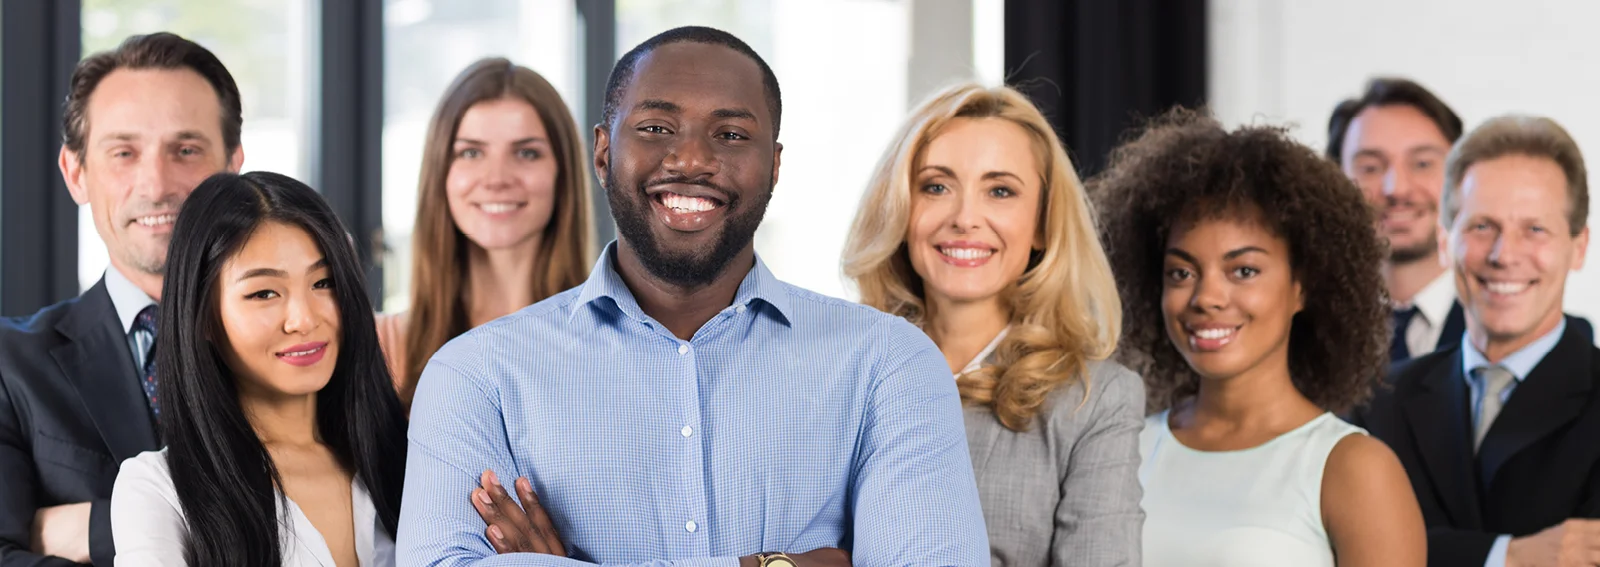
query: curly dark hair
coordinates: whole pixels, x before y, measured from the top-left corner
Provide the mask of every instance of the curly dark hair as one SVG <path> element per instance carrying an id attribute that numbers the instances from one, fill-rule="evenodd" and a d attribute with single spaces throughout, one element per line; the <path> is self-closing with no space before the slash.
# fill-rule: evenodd
<path id="1" fill-rule="evenodd" d="M 1146 377 L 1148 412 L 1162 412 L 1198 392 L 1199 376 L 1170 342 L 1161 305 L 1164 248 L 1174 228 L 1202 220 L 1230 217 L 1255 220 L 1287 241 L 1293 275 L 1301 285 L 1305 304 L 1290 324 L 1289 355 L 1291 381 L 1312 403 L 1339 414 L 1367 400 L 1387 369 L 1390 310 L 1380 268 L 1386 249 L 1374 229 L 1375 213 L 1339 167 L 1288 136 L 1285 127 L 1247 126 L 1229 132 L 1204 112 L 1177 109 L 1148 123 L 1136 137 L 1112 152 L 1109 167 L 1089 183 L 1090 194 L 1100 214 L 1102 239 L 1118 282 L 1124 310 L 1121 362 Z"/>

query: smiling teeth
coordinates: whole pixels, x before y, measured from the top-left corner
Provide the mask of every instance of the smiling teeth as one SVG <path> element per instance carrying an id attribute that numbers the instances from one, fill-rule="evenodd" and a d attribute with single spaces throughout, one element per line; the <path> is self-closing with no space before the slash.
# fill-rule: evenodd
<path id="1" fill-rule="evenodd" d="M 662 204 L 680 213 L 691 213 L 708 211 L 713 209 L 717 206 L 715 202 L 709 199 L 685 196 L 672 193 L 664 193 L 661 199 Z"/>
<path id="2" fill-rule="evenodd" d="M 176 219 L 176 215 L 171 214 L 157 215 L 136 218 L 136 222 L 147 227 L 152 227 L 160 225 L 173 223 Z"/>
<path id="3" fill-rule="evenodd" d="M 956 259 L 965 260 L 974 260 L 990 257 L 994 251 L 990 249 L 968 248 L 939 248 L 940 252 L 945 255 Z"/>
<path id="4" fill-rule="evenodd" d="M 1486 285 L 1487 289 L 1492 293 L 1504 295 L 1513 295 L 1526 290 L 1530 285 L 1526 282 L 1488 282 Z"/>
<path id="5" fill-rule="evenodd" d="M 1233 334 L 1236 329 L 1230 328 L 1221 328 L 1219 329 L 1205 329 L 1193 330 L 1192 333 L 1199 338 L 1209 340 L 1217 340 L 1225 338 Z"/>
<path id="6" fill-rule="evenodd" d="M 522 205 L 514 203 L 484 203 L 479 205 L 479 208 L 488 213 L 493 214 L 498 214 L 510 212 L 515 210 Z"/>
<path id="7" fill-rule="evenodd" d="M 322 347 L 315 348 L 307 351 L 295 352 L 288 352 L 283 354 L 284 357 L 297 357 L 306 356 L 321 351 Z"/>

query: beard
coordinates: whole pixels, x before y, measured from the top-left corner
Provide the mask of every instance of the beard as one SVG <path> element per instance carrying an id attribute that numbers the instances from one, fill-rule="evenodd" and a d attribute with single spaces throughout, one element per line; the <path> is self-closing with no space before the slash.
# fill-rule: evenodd
<path id="1" fill-rule="evenodd" d="M 1438 254 L 1438 245 L 1439 231 L 1435 228 L 1420 242 L 1411 246 L 1390 248 L 1389 262 L 1394 265 L 1404 265 L 1433 259 Z"/>
<path id="2" fill-rule="evenodd" d="M 747 203 L 737 195 L 708 182 L 678 178 L 644 182 L 632 187 L 618 187 L 610 168 L 606 169 L 602 184 L 619 233 L 629 244 L 638 256 L 642 265 L 656 278 L 679 287 L 697 287 L 711 283 L 743 249 L 751 244 L 771 199 L 773 187 L 770 182 L 766 190 Z M 719 190 L 731 199 L 722 206 L 728 208 L 725 220 L 709 250 L 704 249 L 679 252 L 664 250 L 651 228 L 651 198 L 644 193 L 648 186 L 664 182 L 696 184 Z"/>

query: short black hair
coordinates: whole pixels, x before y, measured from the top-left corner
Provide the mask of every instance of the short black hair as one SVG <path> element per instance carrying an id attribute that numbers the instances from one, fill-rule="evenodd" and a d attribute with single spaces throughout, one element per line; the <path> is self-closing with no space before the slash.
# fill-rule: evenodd
<path id="1" fill-rule="evenodd" d="M 727 47 L 754 61 L 762 72 L 767 101 L 772 120 L 775 139 L 779 130 L 782 109 L 780 88 L 776 76 L 766 62 L 747 44 L 728 32 L 704 26 L 686 26 L 668 30 L 650 38 L 623 55 L 617 62 L 608 78 L 602 116 L 602 125 L 608 129 L 613 123 L 625 89 L 631 85 L 636 65 L 640 58 L 661 46 L 679 43 L 695 43 Z"/>
<path id="2" fill-rule="evenodd" d="M 1329 120 L 1326 156 L 1337 163 L 1341 161 L 1344 139 L 1354 118 L 1366 108 L 1377 106 L 1406 105 L 1415 108 L 1426 116 L 1436 125 L 1447 140 L 1453 144 L 1460 138 L 1464 130 L 1462 121 L 1454 111 L 1433 93 L 1417 83 L 1408 79 L 1393 77 L 1379 77 L 1369 80 L 1360 98 L 1346 99 L 1337 106 Z"/>

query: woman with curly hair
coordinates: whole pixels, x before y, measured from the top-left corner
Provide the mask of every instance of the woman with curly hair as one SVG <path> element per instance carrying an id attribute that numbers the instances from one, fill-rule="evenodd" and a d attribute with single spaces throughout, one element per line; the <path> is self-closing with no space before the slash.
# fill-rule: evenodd
<path id="1" fill-rule="evenodd" d="M 1108 169 L 1092 183 L 1092 196 L 1102 215 L 1102 235 L 1120 286 L 1125 316 L 1122 360 L 1146 377 L 1151 415 L 1141 437 L 1145 566 L 1157 567 L 1181 565 L 1422 566 L 1426 555 L 1422 517 L 1404 470 L 1390 448 L 1334 416 L 1369 397 L 1387 362 L 1388 316 L 1379 268 L 1383 252 L 1362 194 L 1334 166 L 1274 127 L 1245 127 L 1229 132 L 1208 116 L 1181 110 L 1153 122 L 1142 134 L 1114 152 Z"/>
<path id="2" fill-rule="evenodd" d="M 1010 89 L 964 85 L 937 94 L 913 114 L 883 158 L 864 197 L 846 244 L 844 271 L 858 286 L 863 303 L 917 323 L 944 352 L 966 406 L 965 423 L 994 565 L 1140 566 L 1140 489 L 1136 476 L 1144 394 L 1140 378 L 1120 365 L 1104 361 L 1115 349 L 1121 318 L 1115 283 L 1095 231 L 1091 210 L 1071 162 L 1047 121 L 1024 96 Z"/>

